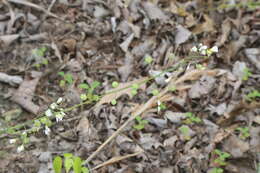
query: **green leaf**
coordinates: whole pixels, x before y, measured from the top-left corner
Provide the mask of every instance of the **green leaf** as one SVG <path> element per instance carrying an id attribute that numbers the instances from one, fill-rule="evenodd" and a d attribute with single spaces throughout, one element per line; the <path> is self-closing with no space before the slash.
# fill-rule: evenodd
<path id="1" fill-rule="evenodd" d="M 141 116 L 137 115 L 139 116 L 136 116 L 135 119 L 139 122 L 143 121 L 142 120 Z"/>
<path id="2" fill-rule="evenodd" d="M 62 155 L 66 158 L 72 158 L 73 156 L 73 154 L 69 153 L 65 153 Z"/>
<path id="3" fill-rule="evenodd" d="M 65 169 L 66 173 L 70 173 L 69 172 L 71 169 L 73 165 L 73 161 L 74 162 L 72 157 L 65 157 L 64 164 Z M 68 152 L 67 154 L 69 154 Z"/>
<path id="4" fill-rule="evenodd" d="M 94 89 L 98 87 L 99 85 L 100 87 L 100 82 L 96 81 L 95 81 L 91 84 L 91 88 Z"/>
<path id="5" fill-rule="evenodd" d="M 65 74 L 62 70 L 61 72 L 58 72 L 58 75 L 62 76 L 63 78 Z"/>
<path id="6" fill-rule="evenodd" d="M 89 169 L 85 167 L 83 167 L 81 168 L 82 172 L 83 173 L 89 173 Z"/>
<path id="7" fill-rule="evenodd" d="M 117 103 L 116 99 L 113 99 L 111 102 L 112 105 L 116 105 Z"/>
<path id="8" fill-rule="evenodd" d="M 74 173 L 81 173 L 81 168 L 82 162 L 81 158 L 77 157 L 74 157 L 73 169 Z"/>
<path id="9" fill-rule="evenodd" d="M 62 158 L 60 156 L 56 156 L 53 162 L 53 168 L 55 173 L 61 173 L 62 167 Z"/>
<path id="10" fill-rule="evenodd" d="M 64 78 L 66 81 L 67 82 L 69 83 L 67 84 L 72 84 L 73 82 L 73 77 L 70 73 L 66 73 L 68 74 L 65 74 Z"/>
<path id="11" fill-rule="evenodd" d="M 115 81 L 112 82 L 112 87 L 115 88 L 119 86 L 119 83 Z"/>
<path id="12" fill-rule="evenodd" d="M 87 95 L 85 94 L 81 94 L 80 97 L 82 101 L 88 100 L 87 99 Z"/>
<path id="13" fill-rule="evenodd" d="M 159 93 L 160 92 L 156 89 L 152 90 L 152 92 L 153 96 L 157 96 Z"/>
<path id="14" fill-rule="evenodd" d="M 139 85 L 138 84 L 134 84 L 130 87 L 135 90 L 139 89 Z"/>
<path id="15" fill-rule="evenodd" d="M 153 59 L 150 55 L 146 55 L 145 58 L 145 63 L 147 64 L 151 64 L 153 60 Z"/>
<path id="16" fill-rule="evenodd" d="M 136 124 L 138 125 L 134 125 L 133 128 L 138 130 L 142 130 L 144 127 L 144 125 L 142 124 Z"/>
<path id="17" fill-rule="evenodd" d="M 84 83 L 80 83 L 82 84 L 79 84 L 78 88 L 84 89 L 88 89 L 89 88 L 88 84 Z"/>
<path id="18" fill-rule="evenodd" d="M 61 87 L 65 86 L 65 81 L 63 80 L 62 79 L 59 83 L 60 88 Z"/>

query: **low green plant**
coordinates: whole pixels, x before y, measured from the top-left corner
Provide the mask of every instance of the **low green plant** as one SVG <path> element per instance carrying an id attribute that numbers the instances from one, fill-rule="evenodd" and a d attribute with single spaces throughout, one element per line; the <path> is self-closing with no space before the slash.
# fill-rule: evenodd
<path id="1" fill-rule="evenodd" d="M 116 98 L 115 100 L 114 98 L 111 102 L 111 106 L 112 104 L 113 106 L 117 104 Z"/>
<path id="2" fill-rule="evenodd" d="M 157 101 L 157 109 L 158 113 L 162 111 L 162 110 L 166 110 L 167 107 L 165 106 L 167 105 L 160 101 Z"/>
<path id="3" fill-rule="evenodd" d="M 153 59 L 150 55 L 146 55 L 145 58 L 145 63 L 147 64 L 151 64 L 153 61 Z"/>
<path id="4" fill-rule="evenodd" d="M 141 116 L 137 116 L 135 119 L 137 123 L 138 124 L 136 124 L 132 127 L 137 130 L 140 130 L 144 129 L 145 125 L 149 123 L 148 122 L 147 120 L 143 120 Z"/>
<path id="5" fill-rule="evenodd" d="M 225 166 L 227 164 L 226 159 L 230 157 L 231 155 L 230 154 L 226 152 L 222 152 L 221 150 L 215 149 L 214 152 L 215 155 L 216 153 L 217 157 L 214 161 L 214 163 L 219 165 L 220 166 Z"/>
<path id="6" fill-rule="evenodd" d="M 89 169 L 83 165 L 83 162 L 81 158 L 73 155 L 74 154 L 68 153 L 66 153 L 63 155 L 64 159 L 64 164 L 65 172 L 68 173 L 73 169 L 73 172 L 76 173 L 89 173 Z M 62 164 L 63 166 L 62 158 L 60 156 L 56 156 L 54 159 L 53 164 L 53 168 L 55 173 L 61 173 L 62 171 Z"/>
<path id="7" fill-rule="evenodd" d="M 59 75 L 64 79 L 60 80 L 59 84 L 61 86 L 59 87 L 64 87 L 67 83 L 69 85 L 73 84 L 74 79 L 73 78 L 72 74 L 68 73 L 64 73 L 63 71 L 59 72 L 58 71 L 58 75 Z"/>
<path id="8" fill-rule="evenodd" d="M 186 114 L 185 112 L 186 119 L 184 121 L 185 124 L 187 124 L 200 123 L 201 121 L 202 120 L 198 117 L 194 116 L 192 112 L 187 112 Z"/>
<path id="9" fill-rule="evenodd" d="M 159 93 L 160 92 L 156 89 L 152 90 L 152 92 L 153 96 L 157 96 Z"/>
<path id="10" fill-rule="evenodd" d="M 240 134 L 239 133 L 239 138 L 244 140 L 248 138 L 249 136 L 250 138 L 249 128 L 247 127 L 240 127 L 236 128 L 237 132 L 238 130 Z"/>
<path id="11" fill-rule="evenodd" d="M 249 68 L 245 67 L 243 70 L 243 74 L 242 79 L 243 80 L 245 81 L 248 80 L 248 79 L 252 74 L 249 69 Z"/>
<path id="12" fill-rule="evenodd" d="M 94 94 L 94 90 L 98 87 L 100 86 L 100 82 L 96 81 L 95 81 L 89 85 L 85 83 L 80 84 L 78 87 L 79 88 L 84 90 L 86 92 L 82 94 L 81 93 L 80 97 L 82 101 L 87 101 L 94 102 L 99 100 L 100 98 L 100 96 L 96 94 Z"/>
<path id="13" fill-rule="evenodd" d="M 117 88 L 119 85 L 119 83 L 115 81 L 112 82 L 112 87 L 115 88 Z"/>
<path id="14" fill-rule="evenodd" d="M 133 84 L 131 87 L 131 93 L 133 96 L 137 94 L 138 90 L 140 87 L 138 84 Z"/>
<path id="15" fill-rule="evenodd" d="M 209 172 L 212 173 L 223 173 L 225 171 L 221 168 L 214 168 Z"/>
<path id="16" fill-rule="evenodd" d="M 185 140 L 190 140 L 191 138 L 190 134 L 190 130 L 188 126 L 184 125 L 182 125 L 179 129 Z"/>
<path id="17" fill-rule="evenodd" d="M 246 99 L 249 101 L 251 101 L 257 98 L 258 96 L 260 99 L 260 92 L 256 90 L 253 90 L 253 91 L 249 93 L 246 95 Z"/>
<path id="18" fill-rule="evenodd" d="M 42 48 L 37 48 L 32 50 L 32 56 L 35 60 L 36 62 L 33 66 L 39 69 L 41 66 L 46 65 L 47 67 L 48 63 L 48 59 L 44 58 L 45 54 L 46 54 L 47 48 L 45 47 L 40 47 Z"/>

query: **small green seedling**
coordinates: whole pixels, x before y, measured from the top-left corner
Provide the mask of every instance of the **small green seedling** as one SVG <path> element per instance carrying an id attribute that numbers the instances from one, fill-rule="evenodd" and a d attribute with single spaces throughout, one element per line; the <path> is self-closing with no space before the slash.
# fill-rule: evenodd
<path id="1" fill-rule="evenodd" d="M 43 65 L 47 65 L 46 66 L 48 65 L 48 60 L 45 58 L 44 57 L 46 53 L 47 49 L 46 47 L 40 47 L 42 48 L 37 48 L 32 50 L 32 56 L 35 60 L 36 62 L 33 66 L 37 68 L 39 68 Z"/>
<path id="2" fill-rule="evenodd" d="M 246 95 L 246 99 L 249 101 L 255 100 L 258 96 L 260 99 L 260 92 L 256 90 L 253 90 L 253 91 Z"/>
<path id="3" fill-rule="evenodd" d="M 112 86 L 113 88 L 117 88 L 119 85 L 119 83 L 115 81 L 113 83 L 112 81 Z"/>
<path id="4" fill-rule="evenodd" d="M 72 168 L 73 170 L 73 172 L 76 173 L 89 173 L 89 169 L 85 167 L 84 168 L 83 162 L 80 157 L 74 156 L 74 155 L 70 153 L 66 153 L 62 156 L 64 156 L 64 164 L 65 172 L 68 173 L 69 173 Z M 60 156 L 56 156 L 54 159 L 53 164 L 53 168 L 55 173 L 61 173 L 62 171 L 62 158 Z"/>
<path id="5" fill-rule="evenodd" d="M 113 106 L 117 104 L 116 98 L 115 100 L 114 98 L 111 102 L 111 106 L 112 104 Z"/>
<path id="6" fill-rule="evenodd" d="M 182 125 L 179 129 L 185 140 L 190 140 L 191 138 L 190 134 L 190 130 L 188 126 L 184 125 Z"/>
<path id="7" fill-rule="evenodd" d="M 156 89 L 152 90 L 152 92 L 153 96 L 157 96 L 159 93 L 160 92 Z"/>
<path id="8" fill-rule="evenodd" d="M 221 168 L 214 168 L 209 172 L 212 173 L 223 173 L 225 171 Z"/>
<path id="9" fill-rule="evenodd" d="M 146 55 L 145 58 L 145 63 L 147 64 L 151 64 L 153 61 L 153 59 L 150 55 Z"/>
<path id="10" fill-rule="evenodd" d="M 201 70 L 205 70 L 207 68 L 201 64 L 196 64 L 196 69 Z"/>
<path id="11" fill-rule="evenodd" d="M 185 114 L 186 118 L 184 121 L 185 124 L 187 124 L 200 123 L 201 121 L 202 120 L 198 117 L 194 116 L 192 112 L 188 112 Z"/>
<path id="12" fill-rule="evenodd" d="M 132 127 L 137 130 L 141 130 L 144 129 L 145 125 L 149 123 L 148 122 L 147 120 L 143 120 L 141 116 L 137 116 L 135 119 L 137 122 L 137 124 Z"/>
<path id="13" fill-rule="evenodd" d="M 100 98 L 100 96 L 99 96 L 95 94 L 94 95 L 94 91 L 99 85 L 100 87 L 100 83 L 98 81 L 94 81 L 94 82 L 89 85 L 91 86 L 87 85 L 89 84 L 83 83 L 78 86 L 78 88 L 85 90 L 85 93 L 80 95 L 81 100 L 83 101 L 87 101 L 94 102 L 99 100 Z"/>
<path id="14" fill-rule="evenodd" d="M 59 83 L 60 87 L 64 87 L 67 83 L 69 85 L 73 84 L 73 78 L 72 74 L 68 73 L 65 74 L 63 71 L 59 72 L 58 71 L 58 75 L 59 75 L 64 78 L 62 80 L 61 79 Z"/>
<path id="15" fill-rule="evenodd" d="M 226 159 L 230 157 L 231 155 L 229 153 L 220 151 L 221 150 L 215 149 L 214 152 L 215 155 L 216 153 L 217 157 L 214 161 L 214 163 L 218 164 L 220 166 L 225 166 L 227 164 Z"/>
<path id="16" fill-rule="evenodd" d="M 138 90 L 140 86 L 138 84 L 134 84 L 131 86 L 132 90 L 131 88 L 131 93 L 134 97 L 137 93 L 137 89 Z"/>
<path id="17" fill-rule="evenodd" d="M 243 75 L 242 80 L 247 81 L 245 80 L 249 80 L 248 79 L 252 74 L 249 69 L 250 68 L 245 67 L 243 71 L 244 74 Z"/>
<path id="18" fill-rule="evenodd" d="M 247 127 L 239 127 L 235 129 L 240 132 L 239 137 L 239 138 L 244 140 L 248 138 L 249 136 L 250 138 L 249 128 Z"/>

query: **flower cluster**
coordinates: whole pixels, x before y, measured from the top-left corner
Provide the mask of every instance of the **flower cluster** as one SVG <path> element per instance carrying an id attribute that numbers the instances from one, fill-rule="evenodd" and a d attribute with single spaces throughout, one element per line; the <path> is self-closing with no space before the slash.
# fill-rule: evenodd
<path id="1" fill-rule="evenodd" d="M 210 56 L 211 55 L 214 53 L 217 53 L 218 51 L 218 47 L 216 46 L 211 47 L 213 48 L 208 48 L 207 46 L 202 44 L 201 42 L 198 46 L 193 46 L 190 51 L 192 52 L 196 52 L 201 54 L 202 55 Z"/>

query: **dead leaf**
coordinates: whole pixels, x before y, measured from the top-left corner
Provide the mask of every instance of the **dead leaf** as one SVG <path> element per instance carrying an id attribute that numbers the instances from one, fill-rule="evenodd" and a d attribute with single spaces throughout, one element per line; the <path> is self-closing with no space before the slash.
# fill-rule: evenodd
<path id="1" fill-rule="evenodd" d="M 21 84 L 18 89 L 12 97 L 11 99 L 15 102 L 20 105 L 25 109 L 30 112 L 34 114 L 37 114 L 39 111 L 39 106 L 35 105 L 32 101 L 33 95 L 40 78 L 41 78 L 42 73 L 34 71 L 32 74 L 33 79 L 32 80 L 28 79 L 25 79 Z"/>
<path id="2" fill-rule="evenodd" d="M 245 49 L 245 53 L 247 57 L 251 62 L 252 64 L 256 66 L 259 71 L 260 69 L 260 49 L 258 48 L 247 48 L 249 49 Z"/>
<path id="3" fill-rule="evenodd" d="M 129 51 L 128 50 L 128 48 L 132 41 L 134 37 L 134 33 L 132 33 L 124 42 L 120 44 L 121 49 L 125 52 Z"/>
<path id="4" fill-rule="evenodd" d="M 118 87 L 115 89 L 110 90 L 106 92 L 107 94 L 101 98 L 101 100 L 96 104 L 96 108 L 97 107 L 101 105 L 106 103 L 110 103 L 112 100 L 116 99 L 125 94 L 129 96 L 130 97 L 132 97 L 132 92 L 131 94 L 132 88 L 130 87 L 134 84 L 139 83 L 148 79 L 147 77 L 143 77 L 145 78 L 138 79 L 130 82 L 124 83 L 120 83 Z M 141 88 L 139 89 L 145 90 L 146 86 L 146 84 L 144 83 L 139 86 Z"/>
<path id="5" fill-rule="evenodd" d="M 191 35 L 191 32 L 187 29 L 182 26 L 183 25 L 178 25 L 177 27 L 176 25 L 177 31 L 177 32 L 175 36 L 175 44 L 176 44 L 178 45 L 183 43 L 187 41 Z"/>
<path id="6" fill-rule="evenodd" d="M 232 158 L 239 158 L 243 156 L 243 153 L 247 152 L 249 149 L 249 144 L 247 142 L 243 141 L 237 137 L 232 135 L 230 137 L 225 140 L 223 144 L 223 148 L 227 151 L 232 155 Z"/>
<path id="7" fill-rule="evenodd" d="M 210 76 L 206 76 L 206 75 L 202 77 L 201 78 L 201 79 L 195 83 L 189 91 L 189 97 L 193 99 L 195 98 L 199 98 L 203 95 L 205 95 L 209 93 L 214 89 L 214 84 L 215 86 L 216 79 Z"/>
<path id="8" fill-rule="evenodd" d="M 21 83 L 22 83 L 23 79 L 19 76 L 14 76 L 8 75 L 4 73 L 1 73 L 0 71 L 0 81 L 3 82 L 7 83 L 13 86 L 17 85 Z"/>
<path id="9" fill-rule="evenodd" d="M 150 2 L 143 2 L 143 5 L 144 9 L 149 17 L 150 19 L 155 20 L 157 19 L 161 21 L 166 21 L 168 19 L 168 15 L 167 17 L 162 10 L 154 4 Z"/>
<path id="10" fill-rule="evenodd" d="M 221 31 L 222 29 L 222 34 L 219 39 L 219 41 L 215 44 L 219 47 L 222 46 L 227 40 L 231 30 L 231 23 L 229 19 L 227 19 L 222 23 L 221 27 L 222 25 Z"/>
<path id="11" fill-rule="evenodd" d="M 19 34 L 14 34 L 10 35 L 6 35 L 0 36 L 0 40 L 4 43 L 5 46 L 8 46 L 13 42 L 19 38 Z"/>
<path id="12" fill-rule="evenodd" d="M 199 24 L 192 30 L 193 34 L 199 34 L 205 32 L 211 32 L 215 31 L 214 24 L 213 20 L 207 15 L 203 15 L 205 20 L 206 21 L 201 24 Z"/>

